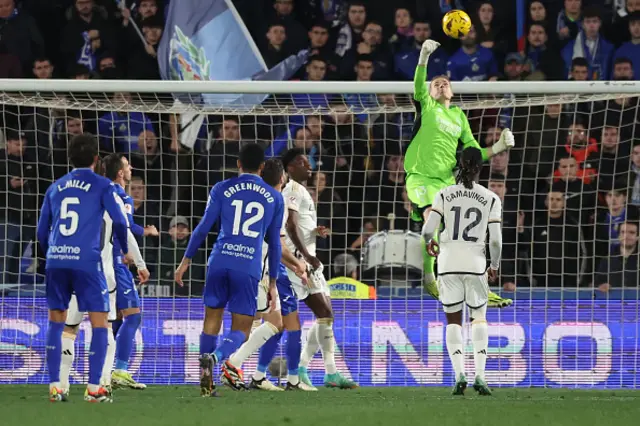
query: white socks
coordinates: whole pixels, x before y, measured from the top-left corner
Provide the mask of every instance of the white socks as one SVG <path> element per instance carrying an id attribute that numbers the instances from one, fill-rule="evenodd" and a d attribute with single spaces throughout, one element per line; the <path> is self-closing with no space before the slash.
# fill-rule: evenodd
<path id="1" fill-rule="evenodd" d="M 302 351 L 299 367 L 307 368 L 311 360 L 320 347 L 320 344 L 318 340 L 318 323 L 317 320 L 309 330 L 307 334 L 307 339 Z"/>
<path id="2" fill-rule="evenodd" d="M 113 335 L 113 331 L 110 326 L 107 330 L 108 343 L 105 361 L 103 367 L 101 379 L 100 381 L 102 386 L 110 385 L 111 381 L 111 375 L 114 364 L 115 357 L 116 351 L 116 344 L 115 339 Z"/>
<path id="3" fill-rule="evenodd" d="M 62 351 L 60 371 L 60 387 L 63 389 L 69 389 L 70 385 L 70 372 L 74 361 L 75 353 L 75 343 L 76 335 L 68 332 L 63 332 L 62 339 Z"/>
<path id="4" fill-rule="evenodd" d="M 235 367 L 240 368 L 245 361 L 249 357 L 260 348 L 272 337 L 278 333 L 277 327 L 268 322 L 264 322 L 250 334 L 249 339 L 229 358 L 229 362 Z M 256 378 L 256 380 L 260 380 L 260 378 Z"/>
<path id="5" fill-rule="evenodd" d="M 449 355 L 455 374 L 456 382 L 459 378 L 460 374 L 464 374 L 464 364 L 465 360 L 464 353 L 464 345 L 462 331 L 462 327 L 457 324 L 448 324 L 446 328 L 446 343 Z"/>
<path id="6" fill-rule="evenodd" d="M 474 353 L 475 372 L 476 376 L 484 380 L 488 345 L 488 326 L 486 320 L 474 320 L 471 326 L 471 331 Z"/>
<path id="7" fill-rule="evenodd" d="M 317 336 L 322 354 L 326 374 L 333 374 L 337 373 L 337 369 L 335 361 L 335 342 L 333 330 L 333 318 L 321 318 L 316 321 L 318 326 L 317 331 Z"/>

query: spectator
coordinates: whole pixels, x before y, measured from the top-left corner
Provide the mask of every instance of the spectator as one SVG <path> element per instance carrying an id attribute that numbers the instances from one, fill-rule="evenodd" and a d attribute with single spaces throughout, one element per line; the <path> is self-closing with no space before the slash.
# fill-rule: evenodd
<path id="1" fill-rule="evenodd" d="M 526 76 L 524 66 L 525 62 L 525 58 L 518 53 L 511 53 L 506 56 L 504 64 L 504 73 L 499 80 L 506 81 L 523 81 Z"/>
<path id="2" fill-rule="evenodd" d="M 559 40 L 565 42 L 568 40 L 576 38 L 582 26 L 582 19 L 581 12 L 582 0 L 564 0 L 564 8 L 559 13 L 556 20 L 556 32 Z"/>
<path id="3" fill-rule="evenodd" d="M 50 60 L 44 57 L 34 59 L 32 71 L 34 76 L 38 79 L 51 79 L 53 76 L 54 68 Z"/>
<path id="4" fill-rule="evenodd" d="M 115 151 L 127 154 L 139 150 L 138 143 L 139 135 L 145 130 L 153 131 L 153 127 L 151 121 L 144 113 L 136 112 L 123 113 L 125 112 L 113 111 L 105 114 L 99 118 L 98 125 L 98 132 L 103 150 L 109 152 Z M 112 100 L 115 105 L 122 104 L 130 104 L 132 100 L 130 93 L 115 93 Z"/>
<path id="5" fill-rule="evenodd" d="M 262 54 L 269 69 L 276 65 L 289 56 L 289 54 L 286 49 L 285 44 L 287 38 L 285 26 L 282 23 L 278 22 L 269 25 L 266 35 L 266 40 L 262 49 Z"/>
<path id="6" fill-rule="evenodd" d="M 96 58 L 105 51 L 118 52 L 117 38 L 106 12 L 103 8 L 95 6 L 94 0 L 75 0 L 74 7 L 71 12 L 69 21 L 63 31 L 61 49 L 67 63 L 79 63 L 86 66 L 91 71 L 96 70 Z"/>
<path id="7" fill-rule="evenodd" d="M 496 80 L 498 74 L 496 61 L 491 50 L 478 45 L 476 41 L 476 32 L 473 26 L 468 34 L 460 39 L 462 46 L 457 52 L 452 55 L 447 64 L 447 74 L 450 79 L 454 81 L 477 81 Z"/>
<path id="8" fill-rule="evenodd" d="M 631 193 L 629 199 L 629 203 L 637 208 L 640 208 L 640 144 L 634 146 L 632 150 L 631 157 L 631 162 L 629 176 L 629 188 L 631 189 Z"/>
<path id="9" fill-rule="evenodd" d="M 117 68 L 116 65 L 116 60 L 114 55 L 109 52 L 104 52 L 98 60 L 98 70 L 101 74 L 102 73 L 109 69 L 113 69 Z"/>
<path id="10" fill-rule="evenodd" d="M 309 0 L 309 5 L 312 9 L 312 14 L 316 20 L 322 20 L 326 25 L 337 26 L 346 13 L 345 6 L 345 0 Z"/>
<path id="11" fill-rule="evenodd" d="M 163 21 L 161 17 L 157 16 L 152 16 L 143 20 L 141 25 L 145 40 L 145 44 L 137 43 L 138 48 L 133 48 L 128 60 L 128 75 L 130 79 L 149 80 L 161 80 L 157 56 L 157 51 L 163 31 Z"/>
<path id="12" fill-rule="evenodd" d="M 138 151 L 131 153 L 130 161 L 134 174 L 142 177 L 147 186 L 147 195 L 149 199 L 159 202 L 163 200 L 168 201 L 171 199 L 171 191 L 172 171 L 175 170 L 175 155 L 172 153 L 162 153 L 158 141 L 158 139 L 152 130 L 144 130 L 139 134 L 137 143 Z"/>
<path id="13" fill-rule="evenodd" d="M 613 288 L 637 288 L 640 284 L 640 264 L 638 252 L 638 233 L 639 227 L 637 221 L 625 221 L 619 225 L 618 242 L 617 248 L 614 249 L 610 256 L 601 258 L 597 271 L 594 283 L 595 287 L 602 293 L 607 293 Z"/>
<path id="14" fill-rule="evenodd" d="M 21 68 L 27 70 L 33 63 L 34 59 L 44 54 L 44 41 L 40 31 L 34 19 L 24 10 L 17 8 L 14 0 L 0 0 L 0 39 L 4 44 L 8 53 L 18 58 L 21 64 Z"/>
<path id="15" fill-rule="evenodd" d="M 613 182 L 626 176 L 629 170 L 628 159 L 630 155 L 630 144 L 626 143 L 620 144 L 619 129 L 616 125 L 607 124 L 602 130 L 602 134 L 599 152 L 592 152 L 588 154 L 583 168 L 597 170 L 597 187 L 601 190 L 610 190 L 613 186 Z"/>
<path id="16" fill-rule="evenodd" d="M 632 62 L 630 59 L 623 57 L 618 57 L 614 62 L 613 68 L 612 79 L 617 81 L 626 80 L 634 80 L 635 73 Z"/>
<path id="17" fill-rule="evenodd" d="M 539 72 L 543 74 L 545 80 L 564 80 L 565 76 L 562 71 L 558 66 L 562 59 L 561 54 L 552 46 L 550 46 L 546 28 L 540 23 L 535 22 L 530 25 L 527 39 L 528 43 L 527 60 L 527 65 L 530 73 L 534 73 Z"/>
<path id="18" fill-rule="evenodd" d="M 538 287 L 577 287 L 586 268 L 586 254 L 585 241 L 578 223 L 565 213 L 565 206 L 564 183 L 552 187 L 546 198 L 546 212 L 537 218 L 533 231 L 532 240 L 532 274 Z"/>
<path id="19" fill-rule="evenodd" d="M 334 48 L 329 45 L 329 26 L 324 22 L 323 22 L 313 24 L 308 34 L 310 42 L 310 53 L 312 56 L 322 57 L 324 60 L 327 67 L 326 74 L 327 78 L 331 80 L 337 79 L 338 75 L 338 66 L 340 66 L 341 58 L 334 52 Z"/>
<path id="20" fill-rule="evenodd" d="M 535 0 L 530 3 L 529 8 L 529 19 L 531 23 L 541 23 L 546 21 L 547 17 L 547 12 L 543 2 Z"/>
<path id="21" fill-rule="evenodd" d="M 562 189 L 566 200 L 565 205 L 567 213 L 571 216 L 586 228 L 592 223 L 592 217 L 595 212 L 597 201 L 597 194 L 594 186 L 589 183 L 589 180 L 585 179 L 583 171 L 578 166 L 575 158 L 567 153 L 562 153 L 558 158 L 557 169 L 554 175 L 554 186 Z"/>
<path id="22" fill-rule="evenodd" d="M 633 71 L 630 79 L 634 79 L 636 75 L 640 79 L 640 10 L 635 12 L 634 12 L 628 16 L 628 25 L 631 36 L 631 40 L 626 42 L 615 51 L 614 58 L 614 68 L 618 59 L 623 58 L 630 62 L 631 62 Z"/>
<path id="23" fill-rule="evenodd" d="M 610 40 L 616 45 L 620 45 L 629 40 L 630 36 L 628 31 L 629 25 L 628 23 L 631 15 L 640 11 L 640 2 L 637 0 L 627 0 L 622 8 L 620 6 L 614 16 L 608 32 L 610 35 Z M 615 2 L 619 4 L 621 2 Z"/>
<path id="24" fill-rule="evenodd" d="M 356 280 L 358 275 L 358 270 L 359 264 L 356 258 L 351 254 L 347 253 L 343 253 L 335 257 L 333 263 L 333 276 L 338 277 L 348 277 Z"/>
<path id="25" fill-rule="evenodd" d="M 620 241 L 618 237 L 619 226 L 628 219 L 637 219 L 634 211 L 627 208 L 626 201 L 627 197 L 626 182 L 618 182 L 613 189 L 607 190 L 606 199 L 607 209 L 599 214 L 596 220 L 595 237 L 595 257 L 598 259 L 609 256 L 613 251 L 619 247 Z"/>
<path id="26" fill-rule="evenodd" d="M 525 272 L 527 266 L 520 260 L 525 258 L 528 248 L 526 243 L 525 230 L 525 213 L 521 210 L 517 203 L 517 199 L 505 197 L 508 191 L 507 186 L 510 181 L 503 174 L 497 173 L 493 173 L 489 176 L 487 187 L 498 196 L 501 201 L 503 206 L 502 221 L 502 238 L 503 242 L 500 275 L 500 283 L 503 287 L 505 291 L 515 291 L 517 284 L 526 283 L 528 282 Z"/>
<path id="27" fill-rule="evenodd" d="M 292 95 L 293 104 L 300 108 L 327 107 L 332 98 L 332 95 L 316 93 L 318 94 L 296 94 Z M 327 74 L 327 63 L 324 58 L 317 56 L 311 56 L 309 59 L 305 68 L 306 72 L 306 79 L 309 81 L 324 81 Z"/>
<path id="28" fill-rule="evenodd" d="M 576 122 L 569 125 L 566 136 L 566 142 L 564 146 L 558 146 L 557 158 L 562 158 L 566 154 L 573 156 L 577 163 L 578 169 L 578 177 L 585 179 L 589 182 L 597 170 L 583 168 L 583 163 L 590 154 L 599 152 L 597 141 L 593 138 L 589 138 L 584 125 L 580 122 Z"/>
<path id="29" fill-rule="evenodd" d="M 562 105 L 549 103 L 542 107 L 534 107 L 526 111 L 524 115 L 520 114 L 515 114 L 513 128 L 514 134 L 526 137 L 525 143 L 526 149 L 524 152 L 524 163 L 527 170 L 527 175 L 531 175 L 539 178 L 550 178 L 555 165 L 555 154 L 560 136 L 561 118 Z"/>
<path id="30" fill-rule="evenodd" d="M 316 170 L 319 166 L 319 149 L 316 143 L 316 139 L 312 137 L 310 130 L 305 127 L 300 127 L 296 129 L 294 135 L 293 133 L 294 138 L 292 142 L 293 147 L 296 148 L 302 149 L 307 156 L 312 169 L 312 170 Z"/>
<path id="31" fill-rule="evenodd" d="M 347 230 L 346 215 L 346 206 L 333 188 L 332 175 L 327 172 L 319 171 L 314 174 L 310 181 L 313 185 L 315 196 L 318 221 L 318 226 L 325 226 L 331 230 L 331 235 L 324 239 L 318 239 L 317 244 L 321 256 L 320 260 L 325 264 L 329 264 L 329 260 L 332 256 L 331 250 L 346 247 L 345 235 Z"/>
<path id="32" fill-rule="evenodd" d="M 403 48 L 401 47 L 411 43 L 414 36 L 414 29 L 413 20 L 410 12 L 406 7 L 401 7 L 396 9 L 394 18 L 395 32 L 388 42 L 391 48 L 394 53 Z"/>
<path id="33" fill-rule="evenodd" d="M 375 145 L 374 148 L 374 154 L 375 170 L 382 170 L 382 158 L 387 155 L 389 150 L 395 151 L 394 147 L 399 147 L 403 151 L 410 141 L 413 133 L 414 119 L 415 114 L 412 112 L 401 112 L 397 111 L 381 113 L 376 119 L 372 128 L 372 134 Z M 395 95 L 391 94 L 380 94 L 377 97 L 379 103 L 393 110 L 398 106 Z"/>
<path id="34" fill-rule="evenodd" d="M 69 66 L 68 72 L 68 76 L 70 79 L 83 80 L 87 80 L 92 78 L 92 73 L 90 69 L 86 66 L 81 64 L 73 64 Z"/>
<path id="35" fill-rule="evenodd" d="M 32 150 L 27 148 L 27 141 L 25 135 L 21 133 L 8 133 L 5 150 L 0 151 L 0 187 L 6 198 L 6 203 L 0 211 L 0 220 L 3 227 L 5 241 L 1 242 L 5 250 L 3 256 L 5 260 L 3 283 L 19 283 L 20 259 L 25 247 L 35 236 L 36 213 L 38 209 L 38 162 Z"/>
<path id="36" fill-rule="evenodd" d="M 576 39 L 571 41 L 563 48 L 562 54 L 568 74 L 574 58 L 583 58 L 587 59 L 588 65 L 588 80 L 608 80 L 610 76 L 611 65 L 611 61 L 614 46 L 600 35 L 601 22 L 600 13 L 597 8 L 590 7 L 585 9 L 583 17 L 583 31 L 580 31 Z M 566 0 L 567 3 L 576 0 Z"/>
<path id="37" fill-rule="evenodd" d="M 283 25 L 285 29 L 285 33 L 289 41 L 289 45 L 288 48 L 293 52 L 297 52 L 306 47 L 307 43 L 306 35 L 307 31 L 302 24 L 298 21 L 294 11 L 294 0 L 275 0 L 273 5 L 274 13 L 269 23 L 279 23 Z M 267 32 L 265 28 L 263 34 Z"/>
<path id="38" fill-rule="evenodd" d="M 430 24 L 426 21 L 422 20 L 414 21 L 413 38 L 409 38 L 405 44 L 398 47 L 399 51 L 395 54 L 394 61 L 394 69 L 396 77 L 401 80 L 413 80 L 415 70 L 417 65 L 421 47 L 426 40 L 431 38 L 432 33 Z M 444 48 L 440 46 L 435 52 L 430 55 L 427 67 L 427 79 L 430 80 L 437 76 L 446 74 L 446 67 L 448 56 Z"/>
<path id="39" fill-rule="evenodd" d="M 146 228 L 150 226 L 153 226 L 160 230 L 160 225 L 159 220 L 160 216 L 159 209 L 159 202 L 156 200 L 148 200 L 146 187 L 144 179 L 140 176 L 133 175 L 129 185 L 129 191 L 134 203 L 134 209 L 133 214 L 135 223 Z M 150 244 L 149 236 L 146 241 L 147 245 L 157 246 L 157 243 Z"/>
<path id="40" fill-rule="evenodd" d="M 336 48 L 336 54 L 342 58 L 348 50 L 355 48 L 362 39 L 362 34 L 367 18 L 367 14 L 365 4 L 361 1 L 356 0 L 350 2 L 347 12 L 347 23 L 342 26 L 338 32 Z"/>
<path id="41" fill-rule="evenodd" d="M 173 289 L 172 294 L 178 296 L 195 296 L 202 295 L 202 291 L 204 287 L 205 269 L 206 260 L 204 249 L 200 248 L 192 260 L 191 266 L 185 274 L 185 284 L 183 287 L 176 285 L 174 278 L 175 264 L 182 259 L 186 250 L 191 230 L 187 218 L 183 216 L 175 216 L 170 222 L 168 231 L 162 240 L 160 251 L 159 280 L 159 284 L 169 286 Z"/>
<path id="42" fill-rule="evenodd" d="M 476 20 L 475 28 L 477 32 L 477 42 L 483 47 L 490 49 L 496 48 L 498 44 L 500 44 L 498 36 L 499 35 L 499 31 L 494 21 L 494 8 L 490 1 L 481 1 L 476 9 L 476 13 L 472 20 Z"/>
<path id="43" fill-rule="evenodd" d="M 357 75 L 358 60 L 364 55 L 368 55 L 373 65 L 373 75 L 368 79 L 358 81 L 384 80 L 389 77 L 393 67 L 391 54 L 388 48 L 382 44 L 382 26 L 375 21 L 371 21 L 366 24 L 365 29 L 362 34 L 362 41 L 354 48 L 345 53 L 342 60 L 343 76 L 347 79 L 352 78 L 355 66 Z"/>
<path id="44" fill-rule="evenodd" d="M 579 57 L 571 60 L 571 67 L 570 71 L 569 80 L 576 81 L 587 81 L 589 76 L 588 68 L 589 66 L 588 62 L 585 58 Z"/>
<path id="45" fill-rule="evenodd" d="M 378 180 L 368 185 L 366 197 L 367 203 L 366 212 L 377 212 L 378 219 L 393 221 L 393 216 L 397 215 L 401 216 L 403 208 L 404 202 L 402 198 L 402 193 L 405 183 L 404 159 L 399 148 L 396 152 L 391 152 L 386 157 L 384 168 Z M 389 225 L 384 227 L 388 229 Z"/>

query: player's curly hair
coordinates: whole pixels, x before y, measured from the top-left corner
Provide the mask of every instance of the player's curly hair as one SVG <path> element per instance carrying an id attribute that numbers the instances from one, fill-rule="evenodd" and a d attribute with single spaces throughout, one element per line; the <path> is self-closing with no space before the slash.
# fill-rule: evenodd
<path id="1" fill-rule="evenodd" d="M 460 167 L 456 177 L 456 183 L 461 184 L 468 189 L 472 189 L 474 181 L 481 169 L 483 160 L 480 149 L 471 147 L 463 150 L 460 160 Z"/>
<path id="2" fill-rule="evenodd" d="M 298 148 L 291 148 L 282 155 L 282 162 L 285 170 L 287 170 L 289 164 L 299 156 L 304 155 L 304 151 L 302 149 Z"/>

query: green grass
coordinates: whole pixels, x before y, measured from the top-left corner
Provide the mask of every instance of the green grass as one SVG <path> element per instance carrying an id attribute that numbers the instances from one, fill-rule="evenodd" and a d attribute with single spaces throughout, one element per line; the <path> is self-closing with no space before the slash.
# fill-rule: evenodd
<path id="1" fill-rule="evenodd" d="M 52 403 L 48 402 L 46 386 L 0 386 L 0 424 L 10 426 L 41 426 L 46 425 L 67 426 L 86 425 L 161 426 L 281 425 L 366 426 L 378 425 L 391 426 L 425 425 L 444 426 L 452 425 L 523 426 L 528 425 L 547 426 L 636 425 L 640 413 L 640 391 L 592 391 L 553 389 L 495 389 L 494 397 L 480 397 L 468 388 L 466 397 L 452 397 L 448 388 L 362 388 L 350 391 L 328 390 L 323 389 L 316 393 L 292 392 L 269 393 L 257 391 L 240 393 L 224 389 L 220 398 L 200 398 L 197 387 L 155 386 L 143 391 L 123 390 L 114 392 L 114 404 L 89 404 L 82 400 L 83 386 L 73 386 L 69 403 Z"/>

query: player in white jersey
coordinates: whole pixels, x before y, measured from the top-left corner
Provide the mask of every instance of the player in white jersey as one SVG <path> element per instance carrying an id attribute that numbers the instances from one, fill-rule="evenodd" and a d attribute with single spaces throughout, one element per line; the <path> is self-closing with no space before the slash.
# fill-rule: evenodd
<path id="1" fill-rule="evenodd" d="M 106 211 L 103 218 L 101 259 L 109 293 L 109 310 L 108 317 L 109 325 L 107 353 L 102 372 L 100 385 L 111 391 L 111 374 L 115 356 L 115 339 L 111 330 L 111 323 L 116 320 L 117 315 L 116 302 L 116 281 L 114 269 L 112 219 Z M 61 387 L 64 393 L 68 394 L 70 386 L 70 375 L 75 356 L 75 340 L 79 330 L 79 326 L 83 320 L 86 313 L 79 311 L 76 297 L 74 294 L 70 301 L 62 339 L 62 352 L 60 372 Z M 130 249 L 127 258 L 130 262 L 135 263 L 140 271 L 143 271 L 139 277 L 143 283 L 148 279 L 148 273 L 136 240 L 132 233 L 128 229 L 128 242 Z M 125 206 L 120 197 L 115 197 L 117 202 L 126 218 L 126 211 Z"/>
<path id="2" fill-rule="evenodd" d="M 446 330 L 446 344 L 456 377 L 456 383 L 453 390 L 453 395 L 463 395 L 467 385 L 464 367 L 464 344 L 462 330 L 462 310 L 465 302 L 470 309 L 471 331 L 474 354 L 475 374 L 474 389 L 482 395 L 492 395 L 484 376 L 488 344 L 486 313 L 489 292 L 488 280 L 494 281 L 497 277 L 502 247 L 501 224 L 502 208 L 500 199 L 492 192 L 476 183 L 482 166 L 482 154 L 478 148 L 467 148 L 462 152 L 460 169 L 456 180 L 457 184 L 443 189 L 436 195 L 431 211 L 423 228 L 423 236 L 428 243 L 428 252 L 437 257 L 439 294 L 448 323 Z M 490 268 L 486 268 L 485 244 L 487 231 L 489 232 Z M 442 221 L 445 228 L 441 231 L 439 245 L 433 238 Z"/>
<path id="3" fill-rule="evenodd" d="M 302 383 L 312 386 L 307 369 L 311 360 L 320 347 L 325 367 L 324 386 L 347 389 L 359 386 L 338 372 L 335 364 L 333 320 L 329 289 L 322 273 L 323 265 L 316 256 L 316 237 L 326 238 L 330 232 L 328 228 L 317 225 L 317 214 L 314 201 L 304 184 L 311 177 L 311 167 L 307 157 L 302 150 L 293 148 L 283 155 L 283 164 L 289 176 L 289 181 L 283 191 L 283 197 L 288 203 L 289 216 L 286 224 L 287 231 L 286 244 L 288 248 L 298 258 L 304 260 L 307 264 L 308 281 L 306 285 L 291 270 L 287 273 L 299 300 L 304 301 L 318 319 L 308 332 L 308 337 L 300 359 L 299 376 Z"/>
<path id="4" fill-rule="evenodd" d="M 299 381 L 298 368 L 301 351 L 301 326 L 298 314 L 298 303 L 285 268 L 293 271 L 303 282 L 307 283 L 306 265 L 289 251 L 283 241 L 281 265 L 276 285 L 275 307 L 272 311 L 269 307 L 270 295 L 269 291 L 268 254 L 268 245 L 263 242 L 263 271 L 258 294 L 257 314 L 253 329 L 248 339 L 229 359 L 222 367 L 222 383 L 236 390 L 245 388 L 244 383 L 237 383 L 230 369 L 238 370 L 246 359 L 260 348 L 260 353 L 257 371 L 253 376 L 249 385 L 250 389 L 273 391 L 283 391 L 282 387 L 277 387 L 266 378 L 266 372 L 282 336 L 283 329 L 287 331 L 286 347 L 288 374 L 286 390 L 316 391 Z M 282 163 L 278 158 L 266 160 L 262 173 L 263 180 L 280 192 L 286 180 Z M 283 225 L 280 236 L 282 241 L 286 233 L 284 228 L 289 214 L 285 208 L 283 218 Z"/>

